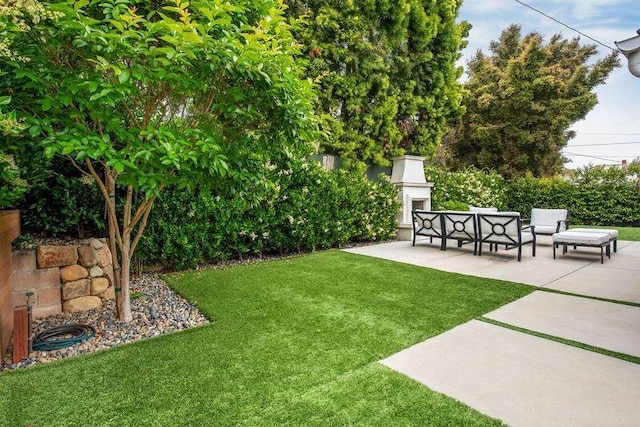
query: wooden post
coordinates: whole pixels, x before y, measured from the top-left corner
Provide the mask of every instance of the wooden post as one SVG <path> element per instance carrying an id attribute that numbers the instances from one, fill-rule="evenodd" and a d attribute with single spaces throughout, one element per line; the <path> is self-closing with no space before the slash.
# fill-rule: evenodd
<path id="1" fill-rule="evenodd" d="M 12 261 L 11 243 L 20 235 L 20 217 L 18 211 L 4 211 L 0 213 L 0 361 L 5 354 L 13 329 L 13 322 L 14 318 L 13 307 L 13 292 L 11 259 Z"/>
<path id="2" fill-rule="evenodd" d="M 20 306 L 15 308 L 14 313 L 14 325 L 13 332 L 14 330 L 13 351 L 13 363 L 15 364 L 29 357 L 30 349 L 29 350 L 30 328 L 30 319 L 28 313 L 28 306 Z"/>

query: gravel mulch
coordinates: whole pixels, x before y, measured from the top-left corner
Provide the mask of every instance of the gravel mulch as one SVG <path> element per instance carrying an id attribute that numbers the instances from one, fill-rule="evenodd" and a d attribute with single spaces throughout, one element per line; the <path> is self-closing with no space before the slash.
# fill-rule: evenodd
<path id="1" fill-rule="evenodd" d="M 11 347 L 0 366 L 0 371 L 12 370 L 49 362 L 112 347 L 201 325 L 207 324 L 208 320 L 191 304 L 177 294 L 156 274 L 143 274 L 132 279 L 131 286 L 132 295 L 138 296 L 130 301 L 133 319 L 131 323 L 123 323 L 118 320 L 114 301 L 108 301 L 99 308 L 81 313 L 66 313 L 35 320 L 32 325 L 34 335 L 57 326 L 73 324 L 82 324 L 92 326 L 96 331 L 95 337 L 63 349 L 47 351 L 34 351 L 29 358 L 17 364 L 11 364 Z"/>

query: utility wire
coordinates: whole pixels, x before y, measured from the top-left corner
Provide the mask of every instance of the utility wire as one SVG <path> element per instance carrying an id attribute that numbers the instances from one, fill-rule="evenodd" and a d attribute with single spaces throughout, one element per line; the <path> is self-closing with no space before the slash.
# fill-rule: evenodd
<path id="1" fill-rule="evenodd" d="M 595 159 L 608 162 L 615 164 L 618 164 L 619 162 L 613 160 L 600 157 L 597 156 L 585 155 L 578 154 L 574 153 L 566 152 L 562 154 L 564 154 L 569 156 L 580 157 L 592 158 Z"/>
<path id="2" fill-rule="evenodd" d="M 545 13 L 540 10 L 533 7 L 519 0 L 513 0 L 520 4 L 538 13 L 571 30 L 589 39 L 598 44 L 615 52 L 619 52 L 619 50 L 605 44 L 596 39 L 593 38 L 584 33 Z"/>
<path id="3" fill-rule="evenodd" d="M 631 141 L 627 142 L 615 142 L 605 143 L 583 144 L 570 144 L 569 147 L 587 147 L 604 146 L 625 145 L 627 145 L 640 144 L 640 141 Z"/>

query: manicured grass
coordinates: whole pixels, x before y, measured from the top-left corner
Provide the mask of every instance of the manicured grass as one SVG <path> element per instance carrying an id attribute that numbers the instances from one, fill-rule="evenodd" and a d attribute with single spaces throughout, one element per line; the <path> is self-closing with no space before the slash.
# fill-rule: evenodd
<path id="1" fill-rule="evenodd" d="M 636 227 L 631 227 L 609 226 L 594 226 L 574 225 L 572 224 L 570 228 L 613 228 L 619 230 L 619 240 L 640 241 L 640 228 Z"/>
<path id="2" fill-rule="evenodd" d="M 377 363 L 385 357 L 530 293 L 534 288 L 513 283 L 464 276 L 335 251 L 329 251 L 301 257 L 230 268 L 171 275 L 166 280 L 188 299 L 194 301 L 213 322 L 207 326 L 53 364 L 0 375 L 0 425 L 115 425 L 119 426 L 220 425 L 250 426 L 437 425 L 443 426 L 502 425 L 454 400 L 433 391 Z"/>

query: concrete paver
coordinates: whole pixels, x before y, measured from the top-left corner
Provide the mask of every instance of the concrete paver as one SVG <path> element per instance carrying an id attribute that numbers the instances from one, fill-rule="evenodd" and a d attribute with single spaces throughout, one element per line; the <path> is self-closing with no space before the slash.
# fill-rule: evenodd
<path id="1" fill-rule="evenodd" d="M 619 304 L 541 291 L 537 291 L 487 314 L 484 317 L 519 327 L 553 336 L 571 340 L 617 352 L 640 357 L 640 307 Z"/>
<path id="2" fill-rule="evenodd" d="M 471 321 L 387 358 L 382 363 L 436 390 L 461 401 L 486 414 L 500 419 L 513 426 L 640 426 L 640 365 L 539 337 L 479 321 Z M 619 242 L 618 253 L 600 265 L 599 251 L 586 248 L 570 249 L 566 256 L 560 253 L 554 261 L 551 240 L 542 236 L 537 245 L 537 256 L 532 258 L 530 247 L 523 248 L 522 262 L 517 262 L 515 250 L 484 251 L 482 257 L 474 256 L 470 244 L 458 249 L 453 243 L 445 252 L 439 250 L 439 241 L 432 245 L 420 240 L 415 246 L 403 241 L 349 249 L 347 251 L 446 271 L 523 283 L 546 289 L 559 290 L 586 297 L 537 291 L 487 314 L 488 318 L 541 333 L 640 357 L 640 307 L 586 298 L 596 297 L 617 301 L 640 303 L 640 242 Z"/>
<path id="3" fill-rule="evenodd" d="M 488 415 L 502 420 L 512 426 L 637 426 L 640 419 L 640 365 L 635 364 L 478 321 L 471 321 L 385 359 L 381 363 L 418 381 L 437 391 L 452 397 Z"/>

